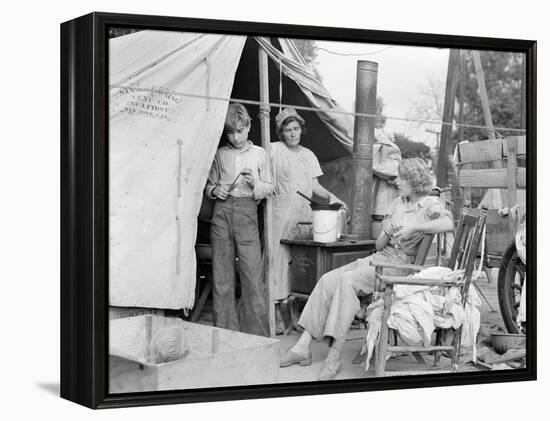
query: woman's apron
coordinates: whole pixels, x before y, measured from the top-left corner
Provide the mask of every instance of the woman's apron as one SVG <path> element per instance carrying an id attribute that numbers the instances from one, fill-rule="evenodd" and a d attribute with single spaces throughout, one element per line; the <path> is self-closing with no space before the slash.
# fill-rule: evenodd
<path id="1" fill-rule="evenodd" d="M 293 154 L 286 151 L 278 151 L 273 158 L 273 168 L 276 194 L 272 198 L 273 211 L 272 224 L 272 243 L 270 267 L 272 275 L 272 300 L 282 300 L 287 298 L 290 291 L 290 246 L 279 243 L 281 239 L 294 239 L 300 235 L 311 230 L 311 225 L 298 225 L 299 222 L 311 222 L 312 218 L 311 209 L 308 202 L 295 192 L 300 191 L 308 197 L 312 197 L 313 179 L 311 166 L 305 159 L 305 154 Z"/>

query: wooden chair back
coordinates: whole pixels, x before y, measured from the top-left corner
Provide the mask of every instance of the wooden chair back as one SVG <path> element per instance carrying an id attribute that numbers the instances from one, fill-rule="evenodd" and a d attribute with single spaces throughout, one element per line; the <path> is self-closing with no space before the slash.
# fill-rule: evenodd
<path id="1" fill-rule="evenodd" d="M 419 265 L 424 265 L 432 245 L 435 234 L 429 233 L 424 235 L 419 246 L 415 257 L 414 264 Z"/>
<path id="2" fill-rule="evenodd" d="M 486 219 L 486 211 L 482 209 L 467 208 L 463 208 L 462 214 L 457 227 L 453 246 L 449 263 L 449 268 L 453 270 L 465 270 L 465 281 L 462 292 L 464 303 L 468 292 L 479 248 L 482 238 L 482 234 Z"/>
<path id="3" fill-rule="evenodd" d="M 375 372 L 378 377 L 385 375 L 386 356 L 388 352 L 411 352 L 419 362 L 426 363 L 420 355 L 421 352 L 435 352 L 434 360 L 438 362 L 440 351 L 453 351 L 452 358 L 451 371 L 457 371 L 460 352 L 462 327 L 459 327 L 453 336 L 452 346 L 442 345 L 441 340 L 441 331 L 437 331 L 436 345 L 424 347 L 414 346 L 389 346 L 388 341 L 389 331 L 387 323 L 390 312 L 394 285 L 406 284 L 431 286 L 438 285 L 454 285 L 458 286 L 462 283 L 462 305 L 466 303 L 471 282 L 478 250 L 481 240 L 486 218 L 486 211 L 481 209 L 464 208 L 457 228 L 449 262 L 449 267 L 454 270 L 465 269 L 464 283 L 457 280 L 448 282 L 443 279 L 427 279 L 419 278 L 413 279 L 403 276 L 382 276 L 383 263 L 376 266 L 376 277 L 375 286 L 384 286 L 383 299 L 384 305 L 378 342 L 375 357 Z M 434 236 L 433 234 L 424 236 L 416 258 L 425 260 Z M 392 374 L 411 374 L 404 372 L 395 372 Z M 402 265 L 404 269 L 408 265 Z"/>

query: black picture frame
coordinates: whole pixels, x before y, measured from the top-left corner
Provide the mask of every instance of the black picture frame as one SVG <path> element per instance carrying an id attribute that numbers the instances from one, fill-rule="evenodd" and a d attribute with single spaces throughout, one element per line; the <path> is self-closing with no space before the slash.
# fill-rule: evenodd
<path id="1" fill-rule="evenodd" d="M 61 397 L 92 408 L 104 408 L 320 394 L 534 380 L 537 372 L 536 297 L 536 148 L 536 41 L 488 38 L 276 24 L 107 13 L 95 12 L 61 24 Z M 108 343 L 107 339 L 108 305 L 108 165 L 107 146 L 108 132 L 107 59 L 107 29 L 112 26 L 148 29 L 194 31 L 241 35 L 255 35 L 437 47 L 521 52 L 526 54 L 527 98 L 526 102 L 527 156 L 528 161 L 527 174 L 529 275 L 533 285 L 528 291 L 528 310 L 527 367 L 518 370 L 428 375 L 400 378 L 373 378 L 357 380 L 343 380 L 330 383 L 316 382 L 251 386 L 113 395 L 108 394 L 107 381 Z"/>

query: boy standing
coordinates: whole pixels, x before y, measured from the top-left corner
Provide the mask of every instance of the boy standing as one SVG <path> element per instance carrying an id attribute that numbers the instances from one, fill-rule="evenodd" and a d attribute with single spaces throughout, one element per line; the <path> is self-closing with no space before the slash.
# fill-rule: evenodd
<path id="1" fill-rule="evenodd" d="M 218 149 L 210 171 L 205 193 L 216 202 L 211 223 L 211 233 L 213 273 L 213 309 L 215 326 L 269 337 L 268 302 L 268 288 L 265 281 L 259 236 L 257 214 L 257 202 L 272 193 L 274 188 L 267 169 L 264 149 L 253 144 L 248 138 L 251 120 L 243 104 L 229 104 L 224 129 L 229 144 Z M 237 256 L 241 286 L 241 301 L 243 308 L 243 320 L 238 319 L 235 301 L 235 260 Z"/>

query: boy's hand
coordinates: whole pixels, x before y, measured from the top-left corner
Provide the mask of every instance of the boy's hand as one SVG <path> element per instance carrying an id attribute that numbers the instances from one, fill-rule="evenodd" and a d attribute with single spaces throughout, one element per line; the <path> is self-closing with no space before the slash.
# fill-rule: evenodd
<path id="1" fill-rule="evenodd" d="M 252 188 L 254 188 L 255 184 L 255 179 L 253 173 L 250 169 L 247 168 L 242 170 L 241 173 L 245 182 Z"/>
<path id="2" fill-rule="evenodd" d="M 218 199 L 222 200 L 226 200 L 229 196 L 230 190 L 229 186 L 223 185 L 219 186 L 217 186 L 212 192 L 214 196 Z"/>

